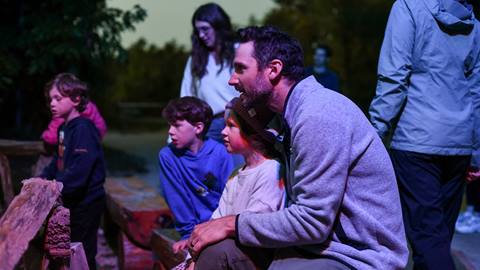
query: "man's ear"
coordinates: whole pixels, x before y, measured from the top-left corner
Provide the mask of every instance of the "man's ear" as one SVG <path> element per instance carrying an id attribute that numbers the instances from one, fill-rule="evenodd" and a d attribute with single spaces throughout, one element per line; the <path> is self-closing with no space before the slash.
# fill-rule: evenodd
<path id="1" fill-rule="evenodd" d="M 269 68 L 268 74 L 267 74 L 270 81 L 274 81 L 278 80 L 283 69 L 283 63 L 281 60 L 277 59 L 272 59 L 274 60 L 270 61 L 268 68 Z"/>
<path id="2" fill-rule="evenodd" d="M 197 122 L 197 124 L 196 122 L 194 126 L 195 132 L 198 136 L 199 135 L 203 132 L 205 127 L 204 123 L 200 122 Z"/>

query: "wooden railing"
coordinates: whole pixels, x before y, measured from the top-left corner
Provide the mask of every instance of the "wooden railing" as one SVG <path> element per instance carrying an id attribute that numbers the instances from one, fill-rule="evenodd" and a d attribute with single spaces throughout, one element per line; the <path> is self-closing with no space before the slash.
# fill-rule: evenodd
<path id="1" fill-rule="evenodd" d="M 4 209 L 6 209 L 12 200 L 14 196 L 14 191 L 12 183 L 10 165 L 8 158 L 8 156 L 16 156 L 35 155 L 39 155 L 45 152 L 44 147 L 42 141 L 22 141 L 8 140 L 0 139 L 0 186 L 3 193 L 3 201 L 1 206 L 0 204 L 0 213 L 2 213 Z"/>
<path id="2" fill-rule="evenodd" d="M 0 270 L 21 269 L 48 269 L 49 265 L 53 269 L 68 269 L 72 267 L 78 269 L 89 269 L 81 243 L 70 243 L 70 213 L 68 209 L 62 206 L 60 199 L 62 184 L 58 182 L 35 178 L 22 181 L 23 185 L 19 195 L 15 196 L 12 181 L 9 156 L 38 156 L 45 153 L 43 141 L 20 141 L 0 139 L 0 184 L 3 195 L 3 200 L 0 204 L 0 214 L 3 213 L 0 219 Z"/>

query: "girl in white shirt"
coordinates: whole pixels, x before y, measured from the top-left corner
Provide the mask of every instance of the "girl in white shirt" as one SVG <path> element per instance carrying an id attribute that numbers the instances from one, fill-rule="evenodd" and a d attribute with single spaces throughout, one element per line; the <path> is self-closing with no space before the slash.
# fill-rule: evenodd
<path id="1" fill-rule="evenodd" d="M 200 6 L 193 15 L 192 20 L 193 31 L 191 36 L 192 46 L 192 51 L 185 68 L 184 75 L 181 86 L 180 96 L 194 96 L 203 100 L 211 106 L 215 117 L 206 136 L 223 143 L 221 133 L 225 125 L 223 117 L 225 105 L 233 98 L 240 94 L 232 87 L 228 83 L 231 73 L 232 62 L 234 57 L 234 34 L 231 27 L 230 18 L 220 6 L 214 3 L 211 3 Z"/>

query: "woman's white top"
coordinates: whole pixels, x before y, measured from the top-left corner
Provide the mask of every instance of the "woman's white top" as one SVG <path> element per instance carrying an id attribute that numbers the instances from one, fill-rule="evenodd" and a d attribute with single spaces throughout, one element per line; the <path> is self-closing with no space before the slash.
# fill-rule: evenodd
<path id="1" fill-rule="evenodd" d="M 196 80 L 196 89 L 193 84 L 194 82 L 191 71 L 191 57 L 189 57 L 184 71 L 184 74 L 181 86 L 180 97 L 189 96 L 197 97 L 210 105 L 213 111 L 213 115 L 224 111 L 227 103 L 235 97 L 239 96 L 239 92 L 234 89 L 233 87 L 228 84 L 231 74 L 231 70 L 228 64 L 224 64 L 223 68 L 219 74 L 218 72 L 221 66 L 216 64 L 213 56 L 209 54 L 208 62 L 206 68 L 206 73 L 200 80 Z"/>

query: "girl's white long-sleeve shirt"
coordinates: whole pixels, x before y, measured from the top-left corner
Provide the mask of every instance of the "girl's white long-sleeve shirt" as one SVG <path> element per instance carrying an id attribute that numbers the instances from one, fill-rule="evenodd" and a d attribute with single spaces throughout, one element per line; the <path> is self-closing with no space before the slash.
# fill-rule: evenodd
<path id="1" fill-rule="evenodd" d="M 239 93 L 233 87 L 228 84 L 231 74 L 231 69 L 226 63 L 220 72 L 221 65 L 217 65 L 213 56 L 209 54 L 208 62 L 206 67 L 207 73 L 199 80 L 194 80 L 191 71 L 191 58 L 190 56 L 185 67 L 184 74 L 181 86 L 180 97 L 191 96 L 197 97 L 210 105 L 213 111 L 213 115 L 224 111 L 226 105 L 230 100 L 239 95 Z"/>
<path id="2" fill-rule="evenodd" d="M 279 209 L 283 208 L 285 200 L 285 192 L 284 183 L 281 178 L 280 163 L 275 160 L 266 160 L 256 167 L 248 169 L 241 169 L 232 177 L 228 181 L 220 199 L 218 207 L 213 213 L 211 219 L 214 219 L 230 215 L 235 215 L 244 212 L 262 213 L 278 211 Z"/>

